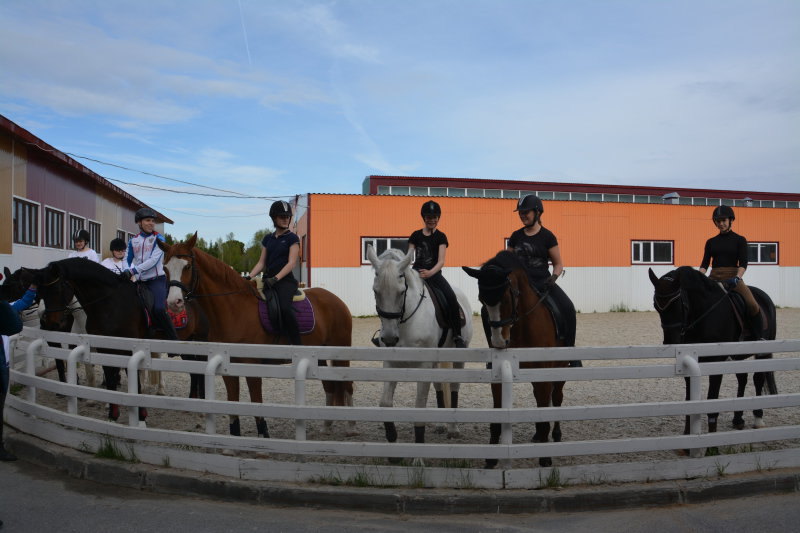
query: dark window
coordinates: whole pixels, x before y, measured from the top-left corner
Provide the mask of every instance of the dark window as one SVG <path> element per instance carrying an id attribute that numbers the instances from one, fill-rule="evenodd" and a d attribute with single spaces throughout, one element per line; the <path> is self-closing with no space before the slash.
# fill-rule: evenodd
<path id="1" fill-rule="evenodd" d="M 99 251 L 103 249 L 103 246 L 101 242 L 101 224 L 96 222 L 91 222 L 91 220 L 88 224 L 88 228 L 90 235 L 90 247 L 99 253 Z"/>
<path id="2" fill-rule="evenodd" d="M 631 256 L 631 260 L 633 264 L 673 264 L 673 241 L 632 241 Z"/>
<path id="3" fill-rule="evenodd" d="M 53 248 L 64 248 L 64 218 L 65 216 L 63 212 L 48 208 L 45 208 L 45 246 Z"/>
<path id="4" fill-rule="evenodd" d="M 778 264 L 778 242 L 750 242 L 748 245 L 748 264 Z"/>
<path id="5" fill-rule="evenodd" d="M 19 199 L 15 198 L 13 204 L 14 208 L 13 217 L 13 243 L 32 245 L 38 245 L 39 241 L 38 214 L 38 205 Z"/>
<path id="6" fill-rule="evenodd" d="M 362 251 L 361 264 L 368 264 L 369 260 L 367 257 L 367 249 L 368 245 L 372 245 L 377 255 L 381 254 L 390 248 L 394 248 L 406 253 L 408 249 L 408 239 L 401 237 L 361 237 L 361 249 Z"/>

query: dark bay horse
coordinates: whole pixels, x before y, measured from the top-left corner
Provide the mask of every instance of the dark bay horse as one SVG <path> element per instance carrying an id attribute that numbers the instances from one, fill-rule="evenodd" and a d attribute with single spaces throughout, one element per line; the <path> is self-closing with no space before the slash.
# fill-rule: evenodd
<path id="1" fill-rule="evenodd" d="M 198 302 L 209 319 L 209 342 L 261 344 L 282 344 L 286 339 L 265 331 L 259 318 L 257 290 L 253 282 L 247 281 L 228 265 L 195 247 L 197 233 L 185 242 L 170 245 L 158 242 L 165 254 L 164 265 L 170 279 L 170 288 L 167 301 L 170 308 L 177 310 L 185 306 L 187 300 Z M 321 346 L 352 346 L 352 317 L 348 308 L 336 295 L 322 288 L 304 290 L 314 309 L 315 325 L 311 333 L 300 337 L 304 345 Z M 353 383 L 349 381 L 323 381 L 327 406 L 352 406 Z M 245 377 L 251 401 L 262 404 L 262 379 L 257 377 Z M 228 401 L 239 401 L 240 383 L 238 376 L 223 376 Z M 262 417 L 255 417 L 258 436 L 269 437 L 266 420 Z M 241 435 L 238 415 L 230 418 L 230 434 Z M 251 363 L 270 362 L 259 359 L 233 358 L 232 362 Z M 350 366 L 348 361 L 333 361 L 333 366 Z M 318 364 L 325 365 L 321 359 Z"/>
<path id="2" fill-rule="evenodd" d="M 43 269 L 31 271 L 38 288 L 39 297 L 45 302 L 46 310 L 42 318 L 42 327 L 59 325 L 74 294 L 86 314 L 86 332 L 95 335 L 147 339 L 151 334 L 143 305 L 139 297 L 136 284 L 115 274 L 100 264 L 81 258 L 71 258 L 53 262 Z M 202 312 L 194 313 L 190 311 L 189 315 L 194 317 L 185 328 L 177 330 L 182 340 L 203 340 L 207 335 L 203 328 Z M 107 390 L 116 390 L 120 382 L 120 368 L 103 366 Z M 108 415 L 111 420 L 118 420 L 119 406 L 110 403 Z M 139 408 L 139 420 L 144 420 L 147 415 L 146 409 Z M 104 350 L 109 353 L 131 354 L 123 351 Z M 203 376 L 195 376 L 192 382 L 203 381 Z"/>
<path id="3" fill-rule="evenodd" d="M 479 298 L 487 312 L 491 331 L 490 346 L 495 348 L 542 347 L 553 347 L 565 345 L 558 337 L 552 315 L 542 302 L 539 294 L 531 285 L 523 265 L 515 254 L 509 251 L 501 251 L 479 269 L 463 267 L 464 272 L 478 280 Z M 532 382 L 534 394 L 538 407 L 562 406 L 564 381 L 556 382 Z M 567 361 L 520 362 L 520 368 L 559 368 L 569 366 Z M 538 422 L 531 442 L 547 442 L 550 432 L 550 422 Z M 499 409 L 502 405 L 502 383 L 492 383 L 491 387 L 494 407 Z M 490 425 L 490 444 L 496 444 L 500 441 L 501 426 L 498 422 Z M 555 442 L 561 442 L 560 422 L 556 421 L 553 426 L 552 437 Z M 552 458 L 543 457 L 539 459 L 540 466 L 552 466 Z M 496 466 L 497 460 L 486 460 L 486 467 Z"/>
<path id="4" fill-rule="evenodd" d="M 650 268 L 649 276 L 654 288 L 654 306 L 660 316 L 665 344 L 734 342 L 744 340 L 752 340 L 741 324 L 732 305 L 731 293 L 724 290 L 718 284 L 690 266 L 682 266 L 658 278 Z M 767 322 L 767 340 L 776 339 L 776 311 L 774 303 L 765 292 L 750 285 L 750 289 L 758 303 Z M 754 373 L 753 379 L 757 395 L 761 395 L 765 384 L 770 393 L 777 394 L 773 372 Z M 711 375 L 709 379 L 708 399 L 718 399 L 723 375 Z M 742 397 L 747 383 L 747 374 L 737 374 L 738 386 L 737 397 Z M 736 411 L 731 425 L 737 429 L 744 429 L 743 411 Z M 709 432 L 717 431 L 718 413 L 712 413 L 707 415 Z M 725 361 L 729 356 L 716 356 L 700 357 L 699 363 Z M 763 410 L 754 410 L 755 427 L 763 427 Z M 734 360 L 748 359 L 752 354 L 730 356 Z M 772 353 L 757 354 L 755 358 L 772 358 Z M 689 400 L 689 379 L 686 377 L 686 399 Z M 685 433 L 689 434 L 689 419 L 687 415 Z"/>

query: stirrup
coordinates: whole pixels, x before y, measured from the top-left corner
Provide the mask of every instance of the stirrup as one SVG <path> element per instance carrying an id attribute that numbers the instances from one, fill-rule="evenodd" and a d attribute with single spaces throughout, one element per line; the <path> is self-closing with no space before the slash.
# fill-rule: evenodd
<path id="1" fill-rule="evenodd" d="M 459 334 L 458 336 L 454 336 L 453 340 L 455 348 L 466 348 L 466 344 L 462 337 Z"/>
<path id="2" fill-rule="evenodd" d="M 372 344 L 373 344 L 377 347 L 380 347 L 380 342 L 379 338 L 375 337 L 374 336 L 371 340 Z"/>

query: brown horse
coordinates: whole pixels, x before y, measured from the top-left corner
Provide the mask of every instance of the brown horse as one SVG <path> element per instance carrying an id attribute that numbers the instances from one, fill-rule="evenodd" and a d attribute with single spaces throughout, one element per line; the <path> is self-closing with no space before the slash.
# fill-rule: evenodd
<path id="1" fill-rule="evenodd" d="M 265 331 L 260 321 L 257 290 L 253 282 L 246 281 L 228 265 L 195 247 L 197 233 L 185 242 L 170 245 L 158 242 L 165 254 L 164 265 L 171 282 L 167 302 L 173 310 L 180 310 L 189 299 L 198 302 L 209 318 L 209 342 L 261 344 L 281 344 L 286 339 Z M 322 288 L 312 288 L 304 292 L 314 308 L 315 326 L 311 332 L 301 338 L 304 345 L 323 346 L 352 346 L 352 317 L 348 308 L 336 295 Z M 352 406 L 353 385 L 351 381 L 323 382 L 327 406 Z M 245 377 L 251 401 L 255 403 L 262 403 L 262 379 L 257 377 Z M 239 401 L 240 379 L 235 376 L 223 376 L 228 401 Z M 255 417 L 258 436 L 269 437 L 266 421 L 263 417 Z M 240 435 L 239 416 L 231 416 L 230 431 L 231 435 Z M 232 362 L 249 363 L 262 363 L 262 359 L 234 358 Z M 333 361 L 333 366 L 350 366 L 348 361 Z"/>
<path id="2" fill-rule="evenodd" d="M 478 280 L 479 298 L 484 307 L 482 314 L 488 327 L 487 338 L 491 347 L 502 349 L 508 347 L 550 347 L 563 346 L 564 342 L 558 338 L 552 315 L 542 302 L 539 293 L 531 286 L 524 268 L 516 255 L 508 251 L 501 251 L 479 269 L 463 267 L 464 272 Z M 538 407 L 562 406 L 564 381 L 531 383 Z M 520 368 L 558 368 L 568 366 L 568 361 L 520 362 Z M 531 442 L 547 442 L 550 431 L 550 422 L 538 422 Z M 502 384 L 493 382 L 491 386 L 494 408 L 501 408 Z M 501 426 L 498 422 L 490 425 L 490 444 L 496 444 L 500 441 Z M 560 423 L 555 421 L 552 434 L 555 443 L 561 440 Z M 551 458 L 543 457 L 538 460 L 541 466 L 552 466 Z M 490 468 L 496 466 L 497 460 L 486 460 L 486 466 Z"/>

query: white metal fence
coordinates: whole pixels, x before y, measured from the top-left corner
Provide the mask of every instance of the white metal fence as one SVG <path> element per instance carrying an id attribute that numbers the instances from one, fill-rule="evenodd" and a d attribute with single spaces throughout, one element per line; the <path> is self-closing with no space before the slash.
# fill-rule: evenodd
<path id="1" fill-rule="evenodd" d="M 800 412 L 786 424 L 769 428 L 702 433 L 700 421 L 706 412 L 796 408 L 800 405 L 800 391 L 788 390 L 772 396 L 727 398 L 711 401 L 700 399 L 700 380 L 709 375 L 765 371 L 788 372 L 800 370 L 800 340 L 694 345 L 535 349 L 434 349 L 277 346 L 156 341 L 69 334 L 26 328 L 14 340 L 11 383 L 24 386 L 6 399 L 7 422 L 21 431 L 79 450 L 93 451 L 110 442 L 141 462 L 251 479 L 336 482 L 384 485 L 442 486 L 498 488 L 534 488 L 544 485 L 689 478 L 800 465 Z M 486 384 L 503 383 L 503 408 L 418 409 L 405 407 L 381 408 L 376 405 L 348 407 L 307 406 L 307 386 L 318 380 L 349 380 L 358 383 L 392 381 L 404 382 L 429 381 Z M 543 381 L 565 381 L 674 379 L 676 390 L 684 391 L 683 377 L 691 379 L 691 401 L 651 402 L 643 389 L 641 403 L 568 406 L 543 408 L 515 406 L 513 384 Z M 307 440 L 308 421 L 323 421 L 460 423 L 467 428 L 494 422 L 503 424 L 500 445 L 455 441 L 421 444 L 353 439 Z M 665 417 L 692 416 L 692 434 L 660 434 L 603 438 L 602 433 L 589 440 L 529 444 L 518 432 L 519 425 L 545 421 L 595 421 Z M 279 403 L 230 402 L 213 396 L 218 378 L 223 375 L 293 380 L 295 396 Z M 167 372 L 204 374 L 207 394 L 206 400 L 136 394 L 137 368 Z M 294 438 L 234 437 L 227 435 L 227 424 L 217 425 L 229 415 L 294 420 Z M 77 385 L 76 366 L 80 361 L 128 369 L 128 391 L 110 391 Z M 136 407 L 177 411 L 204 417 L 203 432 L 139 425 Z M 692 449 L 692 457 L 559 466 L 559 457 L 635 454 Z M 80 413 L 79 405 L 93 402 L 127 405 L 128 419 L 115 423 Z M 465 369 L 380 368 L 374 363 L 393 359 L 408 361 L 465 362 Z M 614 367 L 586 364 L 584 368 L 521 369 L 519 363 L 544 360 L 575 361 L 615 361 Z M 782 354 L 780 358 L 697 364 L 700 356 L 724 354 L 733 355 L 768 351 Z M 36 375 L 37 368 L 52 357 L 67 361 L 67 384 Z M 207 362 L 149 358 L 152 352 L 207 355 Z M 67 397 L 65 410 L 43 405 L 38 399 L 43 391 Z M 230 362 L 235 358 L 292 359 L 289 365 L 242 364 Z M 393 466 L 384 458 L 416 458 L 438 466 Z M 707 447 L 738 447 L 745 452 L 703 458 Z M 351 367 L 318 367 L 318 359 L 351 361 Z M 777 449 L 752 451 L 751 444 L 784 441 Z M 553 468 L 538 468 L 530 460 L 542 457 L 554 457 Z M 501 468 L 489 471 L 479 467 L 483 459 L 499 459 Z M 97 353 L 98 349 L 128 350 L 131 356 Z"/>

